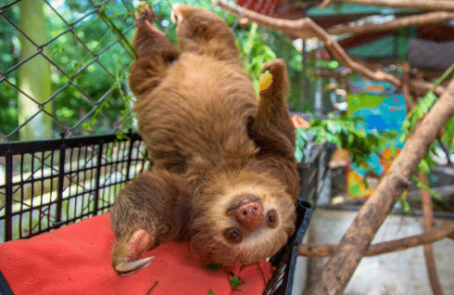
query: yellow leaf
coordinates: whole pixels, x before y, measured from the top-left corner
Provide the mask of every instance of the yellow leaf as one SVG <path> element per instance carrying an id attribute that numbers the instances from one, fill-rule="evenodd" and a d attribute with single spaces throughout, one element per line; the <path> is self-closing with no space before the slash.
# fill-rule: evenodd
<path id="1" fill-rule="evenodd" d="M 259 91 L 262 91 L 266 89 L 272 84 L 273 78 L 271 74 L 269 73 L 264 73 L 260 75 L 259 86 Z"/>

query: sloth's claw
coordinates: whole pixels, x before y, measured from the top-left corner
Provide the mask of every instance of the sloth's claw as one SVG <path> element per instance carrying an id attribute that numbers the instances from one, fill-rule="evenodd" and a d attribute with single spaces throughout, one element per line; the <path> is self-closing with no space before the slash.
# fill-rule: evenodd
<path id="1" fill-rule="evenodd" d="M 122 276 L 128 276 L 134 274 L 143 269 L 151 264 L 151 262 L 154 258 L 154 256 L 135 261 L 129 262 L 121 262 L 115 265 L 115 269 L 118 274 Z"/>
<path id="2" fill-rule="evenodd" d="M 112 265 L 117 274 L 121 276 L 128 276 L 137 272 L 148 266 L 151 262 L 154 257 L 150 257 L 138 260 L 149 247 L 151 242 L 151 236 L 146 230 L 140 229 L 134 232 L 126 242 L 121 243 L 115 248 L 112 261 Z"/>

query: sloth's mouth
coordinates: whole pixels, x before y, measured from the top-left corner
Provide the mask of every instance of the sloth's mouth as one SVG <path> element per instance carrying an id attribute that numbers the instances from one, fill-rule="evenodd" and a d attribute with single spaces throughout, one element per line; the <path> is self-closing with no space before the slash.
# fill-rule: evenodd
<path id="1" fill-rule="evenodd" d="M 237 196 L 227 209 L 226 211 L 226 215 L 230 215 L 232 212 L 236 210 L 240 207 L 244 205 L 252 202 L 256 202 L 261 203 L 260 199 L 256 196 L 255 195 L 246 193 L 247 194 L 242 194 Z"/>

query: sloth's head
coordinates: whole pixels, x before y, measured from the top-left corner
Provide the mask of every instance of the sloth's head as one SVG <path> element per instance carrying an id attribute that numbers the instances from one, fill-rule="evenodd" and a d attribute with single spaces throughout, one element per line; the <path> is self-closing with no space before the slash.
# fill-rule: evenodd
<path id="1" fill-rule="evenodd" d="M 199 256 L 208 260 L 226 265 L 232 265 L 240 263 L 245 264 L 260 261 L 273 255 L 281 249 L 295 230 L 295 204 L 283 185 L 275 179 L 267 175 L 247 172 L 242 171 L 236 174 L 224 175 L 213 179 L 207 186 L 194 204 L 193 211 L 191 246 L 194 253 Z"/>

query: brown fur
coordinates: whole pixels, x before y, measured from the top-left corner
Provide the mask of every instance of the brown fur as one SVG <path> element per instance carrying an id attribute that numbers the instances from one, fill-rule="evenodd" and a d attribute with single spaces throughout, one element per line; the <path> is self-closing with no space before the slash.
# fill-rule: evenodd
<path id="1" fill-rule="evenodd" d="M 228 265 L 258 261 L 274 254 L 282 247 L 293 232 L 295 219 L 294 206 L 299 190 L 299 181 L 293 154 L 295 137 L 285 99 L 289 86 L 285 65 L 282 60 L 271 61 L 264 68 L 273 74 L 273 84 L 263 92 L 259 103 L 250 79 L 241 67 L 238 50 L 229 28 L 224 21 L 211 12 L 186 6 L 180 6 L 175 11 L 179 19 L 177 29 L 181 50 L 171 44 L 164 35 L 149 26 L 153 17 L 152 11 L 141 12 L 146 16 L 139 24 L 133 43 L 139 55 L 131 70 L 130 85 L 137 99 L 133 110 L 137 112 L 139 129 L 154 165 L 151 171 L 137 177 L 121 191 L 111 211 L 112 227 L 118 238 L 112 257 L 113 265 L 120 258 L 128 255 L 125 244 L 133 232 L 139 229 L 145 229 L 152 237 L 151 248 L 172 239 L 190 240 L 193 252 L 203 258 Z M 265 213 L 276 210 L 278 218 L 277 227 L 268 227 L 265 218 L 256 230 L 249 232 L 244 230 L 235 218 L 226 213 L 230 205 L 243 201 L 247 196 L 254 196 Z M 233 244 L 223 236 L 224 230 L 231 227 L 238 228 L 243 235 L 241 243 Z"/>

